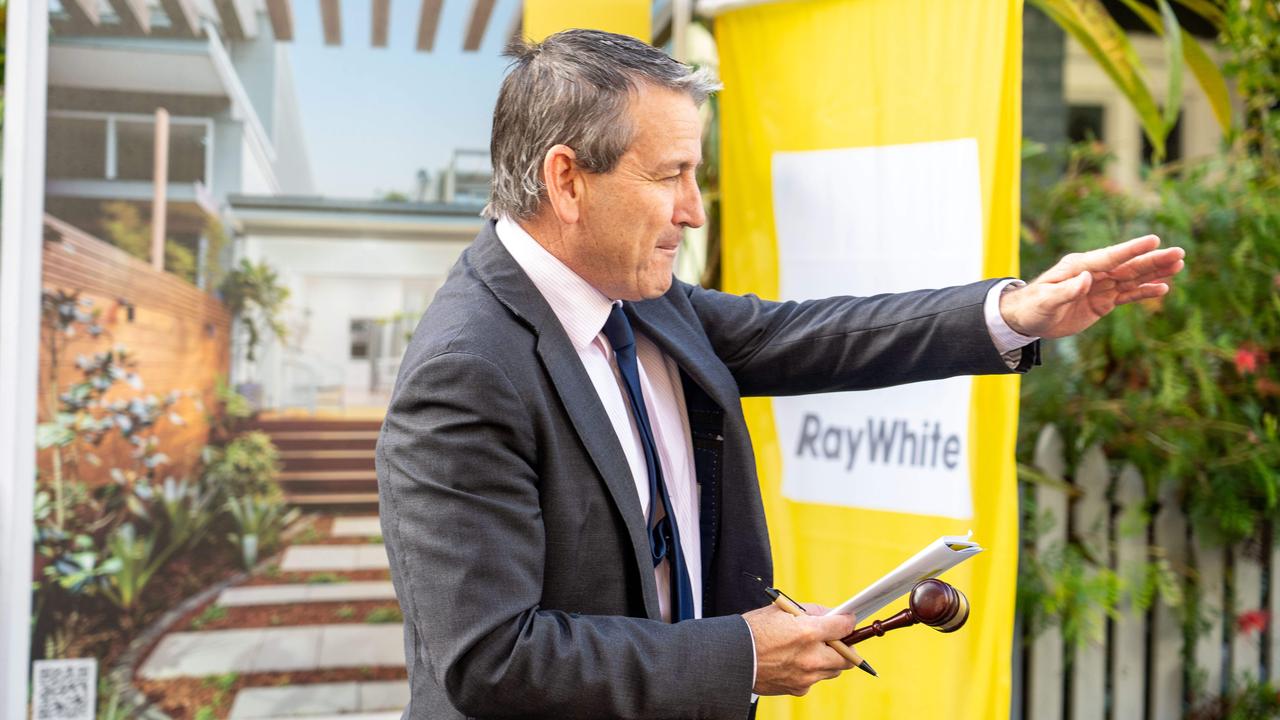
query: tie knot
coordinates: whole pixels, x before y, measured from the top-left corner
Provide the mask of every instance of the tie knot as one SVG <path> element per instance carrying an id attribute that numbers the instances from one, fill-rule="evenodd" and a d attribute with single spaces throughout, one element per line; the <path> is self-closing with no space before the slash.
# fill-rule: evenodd
<path id="1" fill-rule="evenodd" d="M 614 351 L 620 352 L 634 345 L 634 335 L 629 322 L 620 304 L 615 304 L 612 308 L 603 328 L 604 333 Z"/>

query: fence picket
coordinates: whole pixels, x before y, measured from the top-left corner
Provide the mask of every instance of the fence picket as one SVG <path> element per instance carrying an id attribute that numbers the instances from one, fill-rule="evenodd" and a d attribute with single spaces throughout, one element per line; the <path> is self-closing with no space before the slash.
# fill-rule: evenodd
<path id="1" fill-rule="evenodd" d="M 1184 637 L 1180 611 L 1158 597 L 1154 607 L 1152 636 L 1153 648 L 1150 696 L 1152 705 L 1152 720 L 1180 720 L 1184 713 L 1184 664 L 1182 657 Z M 1183 578 L 1188 571 L 1187 560 L 1187 526 L 1184 513 L 1172 483 L 1165 483 L 1160 494 L 1160 505 L 1155 522 L 1155 543 L 1173 571 Z"/>
<path id="2" fill-rule="evenodd" d="M 1271 539 L 1269 556 L 1270 560 L 1268 577 L 1269 581 L 1269 601 L 1268 632 L 1269 644 L 1266 655 L 1267 661 L 1266 665 L 1268 678 L 1272 684 L 1276 684 L 1280 679 L 1280 619 L 1280 547 L 1275 544 L 1278 539 L 1274 524 L 1269 535 Z"/>
<path id="3" fill-rule="evenodd" d="M 1135 609 L 1130 598 L 1126 597 L 1117 608 L 1122 620 L 1113 623 L 1111 655 L 1113 709 L 1112 718 L 1144 718 L 1145 709 L 1146 613 Z M 1142 477 L 1132 465 L 1126 465 L 1118 477 L 1115 496 L 1117 506 L 1115 570 L 1131 589 L 1139 587 L 1144 582 L 1147 553 L 1146 493 Z"/>
<path id="4" fill-rule="evenodd" d="M 1037 720 L 1062 720 L 1064 695 L 1064 651 L 1061 629 L 1052 624 L 1036 636 L 1029 651 L 1029 669 L 1026 676 L 1027 718 Z M 1067 524 L 1067 498 L 1060 488 L 1039 484 L 1034 487 L 1035 504 L 1039 512 L 1048 514 L 1054 523 L 1036 538 L 1036 551 L 1043 553 L 1056 545 L 1060 547 L 1066 538 Z M 1045 425 L 1038 437 L 1033 461 L 1038 469 L 1055 480 L 1062 481 L 1065 474 L 1064 442 L 1054 425 Z"/>
<path id="5" fill-rule="evenodd" d="M 1110 481 L 1106 459 L 1101 448 L 1095 445 L 1085 451 L 1077 469 L 1075 484 L 1084 494 L 1077 500 L 1072 515 L 1072 533 L 1096 560 L 1106 563 L 1109 555 L 1107 538 L 1109 511 L 1107 492 Z M 1106 692 L 1106 652 L 1103 645 L 1083 637 L 1074 647 L 1074 660 L 1072 668 L 1071 720 L 1102 720 L 1105 716 Z"/>
<path id="6" fill-rule="evenodd" d="M 1262 608 L 1262 570 L 1261 563 L 1255 552 L 1242 544 L 1233 548 L 1233 618 L 1239 619 L 1247 613 L 1255 613 Z M 1231 653 L 1232 683 L 1247 675 L 1257 679 L 1260 675 L 1261 647 L 1262 632 L 1249 630 L 1246 623 L 1229 628 L 1232 648 Z"/>
<path id="7" fill-rule="evenodd" d="M 1196 670 L 1203 676 L 1203 685 L 1196 688 L 1197 695 L 1220 695 L 1223 691 L 1223 638 L 1225 605 L 1224 600 L 1224 583 L 1225 551 L 1218 547 L 1208 546 L 1197 540 L 1194 544 L 1195 572 L 1196 582 L 1193 591 L 1199 594 L 1200 616 L 1208 621 L 1208 627 L 1197 637 L 1195 652 Z"/>

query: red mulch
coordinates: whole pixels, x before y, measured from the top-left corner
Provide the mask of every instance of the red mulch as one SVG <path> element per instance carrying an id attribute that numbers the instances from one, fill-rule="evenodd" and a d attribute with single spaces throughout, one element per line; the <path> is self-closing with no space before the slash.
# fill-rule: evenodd
<path id="1" fill-rule="evenodd" d="M 375 601 L 300 603 L 280 605 L 222 607 L 221 617 L 200 621 L 207 609 L 213 606 L 212 602 L 205 605 L 188 614 L 174 626 L 174 630 L 204 631 L 222 629 L 350 623 L 364 623 L 368 614 L 376 610 L 399 612 L 399 604 L 394 600 Z"/>
<path id="2" fill-rule="evenodd" d="M 256 575 L 250 578 L 239 586 L 249 586 L 308 583 L 318 576 L 327 583 L 330 578 L 336 578 L 350 582 L 359 581 L 387 581 L 391 580 L 389 570 L 376 569 L 351 571 L 319 571 L 297 572 L 280 572 L 277 568 L 276 572 L 268 572 Z"/>
<path id="3" fill-rule="evenodd" d="M 227 718 L 236 694 L 241 688 L 340 682 L 405 680 L 407 676 L 404 667 L 367 667 L 347 669 L 229 675 L 221 678 L 186 678 L 167 680 L 147 680 L 135 679 L 135 686 L 160 708 L 176 720 L 191 720 L 201 708 L 210 708 L 216 718 Z"/>

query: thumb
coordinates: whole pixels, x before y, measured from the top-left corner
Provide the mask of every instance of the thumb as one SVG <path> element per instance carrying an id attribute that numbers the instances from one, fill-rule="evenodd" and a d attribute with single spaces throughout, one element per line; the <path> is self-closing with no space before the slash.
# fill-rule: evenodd
<path id="1" fill-rule="evenodd" d="M 1086 270 L 1081 272 L 1073 278 L 1056 284 L 1056 294 L 1059 303 L 1065 303 L 1073 301 L 1087 294 L 1091 288 L 1093 279 L 1091 272 Z"/>

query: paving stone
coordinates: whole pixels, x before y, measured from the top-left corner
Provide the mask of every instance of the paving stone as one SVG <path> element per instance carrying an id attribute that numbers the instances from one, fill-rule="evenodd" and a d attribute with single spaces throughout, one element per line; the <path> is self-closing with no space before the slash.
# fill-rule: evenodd
<path id="1" fill-rule="evenodd" d="M 219 595 L 217 604 L 226 607 L 305 603 L 314 602 L 353 602 L 371 600 L 392 600 L 396 598 L 393 584 L 388 581 L 361 581 L 353 582 L 310 585 L 304 584 L 285 584 L 229 588 Z"/>
<path id="2" fill-rule="evenodd" d="M 231 672 L 297 671 L 322 668 L 350 668 L 404 665 L 403 630 L 401 624 L 340 624 L 273 628 L 220 630 L 172 634 L 165 637 L 142 665 L 139 675 L 150 680 L 192 676 L 211 676 Z"/>
<path id="3" fill-rule="evenodd" d="M 368 569 L 387 569 L 389 565 L 384 546 L 380 545 L 296 545 L 287 549 L 281 564 L 282 571 L 344 571 Z"/>
<path id="4" fill-rule="evenodd" d="M 405 665 L 403 627 L 399 624 L 348 624 L 323 626 L 319 660 L 319 668 L 350 667 L 399 666 Z"/>
<path id="5" fill-rule="evenodd" d="M 360 699 L 358 683 L 353 682 L 321 683 L 279 687 L 245 688 L 237 693 L 229 716 L 229 720 L 261 720 L 267 718 L 293 718 L 356 712 L 360 710 Z"/>
<path id="6" fill-rule="evenodd" d="M 401 720 L 402 711 L 397 710 L 393 712 L 345 712 L 339 715 L 307 715 L 305 720 Z M 262 717 L 262 720 L 298 720 L 298 715 L 277 715 L 272 717 Z"/>
<path id="7" fill-rule="evenodd" d="M 385 569 L 389 568 L 389 560 L 386 551 L 385 546 L 381 544 L 357 546 L 356 564 L 359 569 Z"/>
<path id="8" fill-rule="evenodd" d="M 312 586 L 300 584 L 290 585 L 269 585 L 227 588 L 219 596 L 215 604 L 225 607 L 232 607 L 294 603 L 305 602 L 309 591 Z"/>
<path id="9" fill-rule="evenodd" d="M 407 681 L 373 681 L 359 683 L 359 707 L 361 711 L 400 710 L 408 705 L 410 697 L 410 687 Z"/>
<path id="10" fill-rule="evenodd" d="M 330 534 L 334 537 L 375 537 L 381 535 L 381 528 L 378 516 L 369 516 L 367 517 L 341 517 L 335 519 Z"/>
<path id="11" fill-rule="evenodd" d="M 310 670 L 318 666 L 320 642 L 322 633 L 321 626 L 270 628 L 256 654 L 249 672 L 277 672 Z"/>
<path id="12" fill-rule="evenodd" d="M 308 586 L 308 594 L 305 602 L 350 602 L 372 600 L 392 600 L 396 599 L 394 587 L 390 581 L 360 581 L 352 582 L 314 585 Z"/>
<path id="13" fill-rule="evenodd" d="M 139 676 L 149 679 L 161 679 L 188 676 L 203 676 L 216 675 L 232 671 L 242 672 L 251 667 L 255 656 L 264 640 L 265 629 L 236 629 L 205 632 L 173 633 L 164 637 L 140 668 Z"/>
<path id="14" fill-rule="evenodd" d="M 359 546 L 327 545 L 296 545 L 288 548 L 281 563 L 281 570 L 288 572 L 297 572 L 331 570 L 347 571 L 356 569 L 356 553 Z"/>

